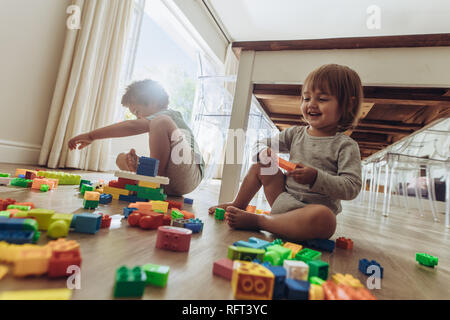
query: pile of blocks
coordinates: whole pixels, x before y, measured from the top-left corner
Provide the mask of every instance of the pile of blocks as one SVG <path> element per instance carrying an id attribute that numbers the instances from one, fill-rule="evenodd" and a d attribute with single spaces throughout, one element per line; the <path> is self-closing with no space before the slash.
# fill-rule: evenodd
<path id="1" fill-rule="evenodd" d="M 59 185 L 79 185 L 81 180 L 81 176 L 79 175 L 74 174 L 70 174 L 62 172 L 46 171 L 39 170 L 37 173 L 37 176 L 47 178 L 54 179 L 58 180 Z"/>
<path id="2" fill-rule="evenodd" d="M 260 300 L 264 299 L 327 300 L 372 300 L 377 299 L 362 285 L 359 280 L 348 274 L 344 275 L 337 273 L 328 280 L 329 264 L 321 260 L 321 252 L 308 248 L 303 247 L 303 245 L 290 242 L 283 243 L 279 238 L 272 242 L 252 237 L 245 241 L 238 241 L 228 248 L 228 256 L 213 263 L 213 274 L 224 278 L 232 282 L 232 286 L 235 299 L 251 299 Z M 330 250 L 331 245 L 323 240 L 315 240 L 310 242 L 324 250 Z"/>
<path id="3" fill-rule="evenodd" d="M 55 178 L 47 178 L 40 176 L 38 171 L 26 169 L 16 169 L 15 178 L 10 179 L 10 185 L 15 186 L 26 188 L 30 188 L 35 190 L 39 190 L 44 192 L 55 189 L 59 185 L 59 180 Z M 8 177 L 3 177 L 4 180 Z"/>

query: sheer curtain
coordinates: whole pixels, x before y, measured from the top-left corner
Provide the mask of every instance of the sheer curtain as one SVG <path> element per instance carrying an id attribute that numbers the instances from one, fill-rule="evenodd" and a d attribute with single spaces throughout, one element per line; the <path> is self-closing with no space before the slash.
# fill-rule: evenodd
<path id="1" fill-rule="evenodd" d="M 108 125 L 114 122 L 117 94 L 126 41 L 133 8 L 133 0 L 76 0 L 73 4 L 81 8 L 81 29 L 67 30 L 66 39 L 58 76 L 50 111 L 43 144 L 40 155 L 39 164 L 50 168 L 63 167 L 77 168 L 98 171 L 104 171 L 108 169 L 108 158 L 110 147 L 110 140 L 96 141 L 89 147 L 82 150 L 68 151 L 67 141 L 75 135 Z"/>

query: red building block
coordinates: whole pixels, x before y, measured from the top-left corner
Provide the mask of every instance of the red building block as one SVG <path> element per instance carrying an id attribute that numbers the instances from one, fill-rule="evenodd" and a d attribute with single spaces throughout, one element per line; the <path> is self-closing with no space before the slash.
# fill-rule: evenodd
<path id="1" fill-rule="evenodd" d="M 138 181 L 129 179 L 122 178 L 118 178 L 116 185 L 117 188 L 125 189 L 125 187 L 127 184 L 130 185 L 136 185 Z"/>
<path id="2" fill-rule="evenodd" d="M 72 275 L 67 273 L 68 266 L 75 265 L 81 268 L 81 263 L 82 261 L 79 249 L 75 249 L 70 251 L 53 251 L 50 260 L 49 259 L 48 276 L 49 278 L 53 278 L 69 276 Z"/>
<path id="3" fill-rule="evenodd" d="M 168 209 L 171 209 L 173 208 L 180 209 L 181 211 L 183 204 L 182 202 L 178 202 L 173 200 L 169 200 L 166 202 L 170 203 L 168 205 Z"/>
<path id="4" fill-rule="evenodd" d="M 162 226 L 158 228 L 156 248 L 169 250 L 174 251 L 186 252 L 189 251 L 191 237 L 192 231 L 188 229 L 169 226 Z"/>
<path id="5" fill-rule="evenodd" d="M 224 278 L 230 281 L 231 281 L 233 272 L 233 265 L 234 261 L 230 259 L 226 258 L 222 258 L 222 259 L 215 261 L 213 265 L 213 274 Z"/>
<path id="6" fill-rule="evenodd" d="M 336 247 L 348 250 L 351 250 L 353 247 L 353 242 L 349 237 L 348 239 L 343 237 L 340 237 L 336 239 Z"/>
<path id="7" fill-rule="evenodd" d="M 33 209 L 35 208 L 34 203 L 30 202 L 16 202 L 15 205 L 28 206 L 32 207 L 30 208 Z"/>
<path id="8" fill-rule="evenodd" d="M 172 218 L 171 220 L 171 215 L 167 214 L 166 213 L 163 217 L 163 225 L 165 225 L 170 226 L 171 224 Z"/>
<path id="9" fill-rule="evenodd" d="M 119 188 L 119 185 L 117 180 L 111 180 L 110 182 L 109 180 L 108 186 L 116 188 Z"/>
<path id="10" fill-rule="evenodd" d="M 142 215 L 139 221 L 139 227 L 142 229 L 150 230 L 151 229 L 156 229 L 161 226 L 163 225 L 163 223 L 164 215 L 160 213 L 152 213 L 148 214 Z"/>
<path id="11" fill-rule="evenodd" d="M 32 180 L 36 178 L 37 177 L 35 173 L 30 171 L 27 171 L 25 175 L 25 179 L 29 179 Z"/>
<path id="12" fill-rule="evenodd" d="M 16 200 L 8 198 L 4 200 L 0 199 L 0 206 L 2 211 L 5 211 L 9 205 L 17 203 L 16 202 Z"/>
<path id="13" fill-rule="evenodd" d="M 102 218 L 101 220 L 101 224 L 100 228 L 108 228 L 110 227 L 112 218 L 107 214 L 105 215 L 101 214 Z"/>

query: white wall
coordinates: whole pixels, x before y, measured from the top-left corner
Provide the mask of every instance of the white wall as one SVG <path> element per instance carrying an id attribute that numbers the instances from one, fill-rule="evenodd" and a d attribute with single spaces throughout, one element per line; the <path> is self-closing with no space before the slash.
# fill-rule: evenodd
<path id="1" fill-rule="evenodd" d="M 1 0 L 0 8 L 0 111 L 2 122 L 0 129 L 0 162 L 31 164 L 37 163 L 41 145 L 43 138 L 63 47 L 65 38 L 66 26 L 66 9 L 70 4 L 71 0 Z"/>

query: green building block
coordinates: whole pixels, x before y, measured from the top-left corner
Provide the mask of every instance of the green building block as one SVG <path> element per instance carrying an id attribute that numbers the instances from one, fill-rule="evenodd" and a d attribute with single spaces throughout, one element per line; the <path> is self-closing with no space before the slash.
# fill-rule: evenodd
<path id="1" fill-rule="evenodd" d="M 0 217 L 5 217 L 9 218 L 11 214 L 11 212 L 7 211 L 0 211 Z"/>
<path id="2" fill-rule="evenodd" d="M 117 269 L 116 273 L 114 291 L 114 298 L 127 297 L 142 297 L 145 289 L 147 277 L 145 272 L 140 268 L 142 267 L 137 266 L 132 269 L 130 269 L 125 266 L 121 266 L 121 267 Z"/>
<path id="3" fill-rule="evenodd" d="M 424 253 L 416 253 L 416 261 L 420 263 L 418 264 L 424 265 L 428 267 L 434 268 L 434 266 L 438 264 L 438 258 L 428 254 Z"/>
<path id="4" fill-rule="evenodd" d="M 154 209 L 156 210 L 152 210 L 155 212 L 164 214 L 166 213 L 162 210 Z"/>
<path id="5" fill-rule="evenodd" d="M 47 192 L 49 189 L 49 185 L 45 184 L 41 184 L 43 185 L 40 185 L 40 191 L 45 192 Z"/>
<path id="6" fill-rule="evenodd" d="M 166 287 L 168 279 L 170 268 L 169 266 L 156 265 L 152 264 L 146 264 L 141 267 L 142 269 L 145 272 L 147 279 L 146 281 L 148 286 L 149 285 L 160 287 Z"/>
<path id="7" fill-rule="evenodd" d="M 99 203 L 99 201 L 91 200 L 83 200 L 83 207 L 86 209 L 94 209 L 98 207 Z"/>
<path id="8" fill-rule="evenodd" d="M 224 220 L 225 214 L 225 209 L 221 208 L 216 208 L 215 211 L 215 219 L 218 220 Z"/>
<path id="9" fill-rule="evenodd" d="M 280 245 L 273 245 L 268 247 L 267 246 L 264 256 L 263 261 L 265 262 L 266 261 L 270 262 L 272 266 L 282 266 L 284 261 L 285 260 L 290 258 L 292 254 L 292 250 L 288 248 L 286 248 Z"/>
<path id="10" fill-rule="evenodd" d="M 273 245 L 278 245 L 283 246 L 284 243 L 283 242 L 281 239 L 276 239 L 270 244 Z"/>
<path id="11" fill-rule="evenodd" d="M 14 218 L 23 218 L 28 217 L 28 215 L 29 211 L 20 211 L 14 214 Z"/>
<path id="12" fill-rule="evenodd" d="M 36 220 L 32 219 L 24 219 L 22 227 L 22 230 L 30 231 L 34 231 L 37 232 L 38 230 L 38 222 Z"/>
<path id="13" fill-rule="evenodd" d="M 10 174 L 6 173 L 0 173 L 0 177 L 10 177 Z"/>
<path id="14" fill-rule="evenodd" d="M 50 210 L 37 208 L 35 209 L 31 209 L 28 214 L 29 217 L 31 217 L 35 218 L 38 223 L 39 227 L 39 230 L 47 230 L 50 224 L 51 219 L 55 212 L 54 210 Z"/>
<path id="15" fill-rule="evenodd" d="M 7 209 L 9 210 L 10 209 L 17 209 L 21 211 L 29 211 L 31 210 L 31 206 L 14 205 L 8 205 Z"/>
<path id="16" fill-rule="evenodd" d="M 308 248 L 304 248 L 296 254 L 295 259 L 296 260 L 298 260 L 306 262 L 316 260 L 320 260 L 321 256 L 321 252 L 313 250 Z"/>
<path id="17" fill-rule="evenodd" d="M 41 177 L 49 178 L 53 179 L 57 179 L 59 185 L 80 185 L 81 188 L 81 176 L 62 172 L 46 171 L 38 171 L 37 175 Z M 85 182 L 87 181 L 86 179 Z"/>
<path id="18" fill-rule="evenodd" d="M 79 187 L 80 191 L 81 189 L 84 184 L 91 185 L 91 181 L 89 180 L 81 179 L 80 182 Z"/>
<path id="19" fill-rule="evenodd" d="M 314 276 L 315 277 L 310 277 L 309 280 L 310 283 L 313 284 L 319 285 L 321 286 L 325 281 L 318 277 Z"/>
<path id="20" fill-rule="evenodd" d="M 312 278 L 317 277 L 323 280 L 327 280 L 328 278 L 329 264 L 321 260 L 312 260 L 307 262 L 307 263 L 309 267 L 309 271 L 308 278 Z"/>
<path id="21" fill-rule="evenodd" d="M 27 188 L 31 186 L 32 182 L 32 180 L 28 179 L 17 178 L 13 178 L 10 184 L 13 186 L 15 186 Z"/>
<path id="22" fill-rule="evenodd" d="M 184 217 L 184 216 L 180 211 L 176 209 L 172 209 L 171 214 L 171 218 L 174 220 L 179 219 L 183 219 Z"/>
<path id="23" fill-rule="evenodd" d="M 92 186 L 87 184 L 83 184 L 81 188 L 81 194 L 84 195 L 85 193 L 85 191 L 93 191 L 96 189 Z"/>
<path id="24" fill-rule="evenodd" d="M 228 258 L 232 260 L 253 261 L 255 259 L 262 261 L 264 256 L 265 250 L 263 249 L 258 249 L 243 247 L 229 246 L 228 249 L 227 258 Z"/>

